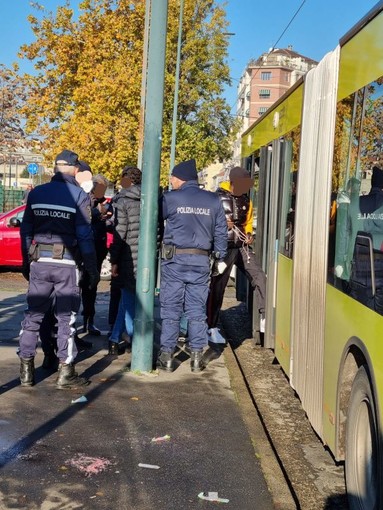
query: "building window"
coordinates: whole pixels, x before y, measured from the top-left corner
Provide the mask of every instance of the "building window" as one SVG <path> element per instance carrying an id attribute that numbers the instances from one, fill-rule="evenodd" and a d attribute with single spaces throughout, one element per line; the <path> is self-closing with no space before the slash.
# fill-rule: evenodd
<path id="1" fill-rule="evenodd" d="M 260 89 L 259 92 L 259 97 L 262 98 L 269 98 L 271 94 L 271 93 L 270 89 Z"/>
<path id="2" fill-rule="evenodd" d="M 266 107 L 259 107 L 258 111 L 259 115 L 261 115 L 266 112 L 268 108 Z"/>
<path id="3" fill-rule="evenodd" d="M 261 80 L 266 81 L 271 80 L 271 72 L 261 72 Z"/>

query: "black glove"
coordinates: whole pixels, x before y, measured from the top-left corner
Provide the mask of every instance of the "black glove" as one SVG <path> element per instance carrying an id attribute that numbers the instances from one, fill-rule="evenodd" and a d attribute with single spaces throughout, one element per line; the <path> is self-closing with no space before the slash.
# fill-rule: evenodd
<path id="1" fill-rule="evenodd" d="M 28 264 L 24 264 L 22 267 L 22 274 L 24 278 L 28 281 L 29 281 L 30 269 L 30 265 Z"/>
<path id="2" fill-rule="evenodd" d="M 100 275 L 98 271 L 90 273 L 88 271 L 89 285 L 89 289 L 93 289 L 98 287 L 97 286 L 100 280 Z"/>

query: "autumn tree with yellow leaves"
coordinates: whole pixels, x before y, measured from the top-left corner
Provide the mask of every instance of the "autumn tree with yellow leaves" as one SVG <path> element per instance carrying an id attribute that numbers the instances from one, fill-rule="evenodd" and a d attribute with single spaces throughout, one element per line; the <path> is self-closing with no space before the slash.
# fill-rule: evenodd
<path id="1" fill-rule="evenodd" d="M 23 75 L 27 98 L 23 111 L 27 131 L 37 133 L 43 138 L 48 155 L 53 159 L 54 155 L 64 148 L 69 148 L 79 153 L 81 158 L 87 160 L 95 172 L 101 172 L 115 182 L 124 165 L 137 163 L 141 92 L 145 7 L 145 0 L 85 0 L 80 4 L 77 18 L 68 4 L 59 7 L 55 13 L 47 12 L 38 6 L 41 12 L 29 17 L 36 41 L 21 48 L 20 56 L 33 62 L 36 73 Z M 194 157 L 200 169 L 217 159 L 222 160 L 230 156 L 230 141 L 235 131 L 235 121 L 230 115 L 230 107 L 222 97 L 224 86 L 230 83 L 229 70 L 227 63 L 227 23 L 224 9 L 211 0 L 185 0 L 178 105 L 176 162 Z M 179 0 L 169 0 L 164 101 L 164 115 L 162 149 L 162 183 L 166 182 L 169 166 L 179 18 Z"/>
<path id="2" fill-rule="evenodd" d="M 21 123 L 21 119 L 19 113 L 20 108 L 24 101 L 24 89 L 17 73 L 17 67 L 10 69 L 6 68 L 4 65 L 0 65 L 0 151 L 15 151 L 24 135 Z"/>

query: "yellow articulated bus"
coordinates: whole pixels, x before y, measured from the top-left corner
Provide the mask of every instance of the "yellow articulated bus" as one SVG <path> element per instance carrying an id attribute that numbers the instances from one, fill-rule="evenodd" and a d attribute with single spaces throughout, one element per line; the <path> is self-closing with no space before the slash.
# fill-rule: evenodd
<path id="1" fill-rule="evenodd" d="M 383 509 L 383 35 L 383 3 L 381 0 L 360 22 L 341 39 L 337 48 L 323 58 L 319 65 L 298 82 L 242 135 L 242 161 L 256 176 L 257 220 L 256 252 L 267 274 L 266 327 L 263 344 L 265 348 L 271 348 L 300 399 L 312 426 L 337 461 L 344 461 L 347 489 L 351 509 Z"/>

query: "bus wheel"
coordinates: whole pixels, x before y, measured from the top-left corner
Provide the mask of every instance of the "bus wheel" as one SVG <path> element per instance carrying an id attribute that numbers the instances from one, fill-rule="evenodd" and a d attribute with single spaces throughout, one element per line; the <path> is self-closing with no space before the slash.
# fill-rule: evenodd
<path id="1" fill-rule="evenodd" d="M 352 386 L 346 426 L 346 452 L 345 469 L 347 490 L 350 510 L 374 510 L 379 508 L 380 497 L 379 488 L 378 447 L 379 441 L 374 399 L 368 375 L 365 366 L 361 366 L 357 373 Z"/>

